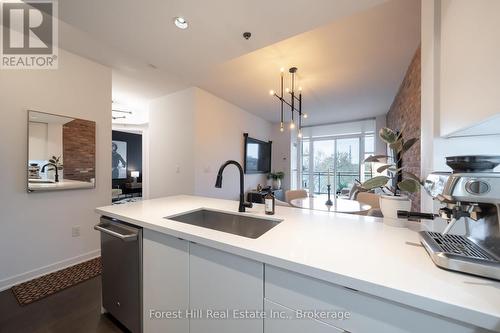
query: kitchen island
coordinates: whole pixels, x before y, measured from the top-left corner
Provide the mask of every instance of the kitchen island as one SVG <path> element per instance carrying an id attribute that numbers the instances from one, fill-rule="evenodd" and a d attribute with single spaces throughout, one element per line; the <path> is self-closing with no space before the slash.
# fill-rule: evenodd
<path id="1" fill-rule="evenodd" d="M 340 214 L 276 206 L 276 214 L 271 218 L 283 221 L 256 239 L 247 238 L 175 221 L 165 218 L 203 208 L 231 213 L 265 217 L 263 205 L 256 205 L 245 213 L 237 213 L 238 202 L 218 199 L 183 195 L 156 199 L 122 205 L 97 208 L 99 214 L 113 218 L 144 228 L 143 271 L 143 328 L 146 333 L 170 329 L 174 332 L 342 332 L 475 332 L 500 331 L 500 282 L 443 270 L 435 266 L 420 243 L 416 230 L 386 226 L 381 219 L 356 215 Z M 263 318 L 239 320 L 233 317 L 220 319 L 194 318 L 168 319 L 164 317 L 169 311 L 191 309 L 272 311 L 293 314 L 286 318 Z M 333 310 L 348 314 L 349 318 L 332 317 L 330 311 L 324 318 L 319 315 L 305 319 L 290 319 L 304 310 Z"/>

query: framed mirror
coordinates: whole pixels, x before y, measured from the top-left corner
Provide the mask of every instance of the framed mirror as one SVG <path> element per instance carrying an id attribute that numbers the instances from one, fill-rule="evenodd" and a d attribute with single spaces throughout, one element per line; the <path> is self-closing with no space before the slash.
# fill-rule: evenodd
<path id="1" fill-rule="evenodd" d="M 76 189 L 95 188 L 95 159 L 96 153 L 95 141 L 96 125 L 93 121 L 29 110 L 28 115 L 28 135 L 27 188 L 28 192 Z"/>

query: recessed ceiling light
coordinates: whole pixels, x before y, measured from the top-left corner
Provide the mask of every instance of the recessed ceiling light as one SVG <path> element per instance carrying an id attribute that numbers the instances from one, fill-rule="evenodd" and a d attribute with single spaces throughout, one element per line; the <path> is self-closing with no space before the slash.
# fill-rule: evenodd
<path id="1" fill-rule="evenodd" d="M 174 19 L 174 23 L 178 28 L 183 29 L 183 30 L 188 28 L 188 23 L 186 19 L 182 17 L 175 17 Z"/>

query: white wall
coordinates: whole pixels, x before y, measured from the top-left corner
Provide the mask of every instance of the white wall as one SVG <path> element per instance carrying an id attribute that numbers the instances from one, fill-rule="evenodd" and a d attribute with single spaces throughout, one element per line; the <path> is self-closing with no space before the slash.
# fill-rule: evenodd
<path id="1" fill-rule="evenodd" d="M 270 140 L 271 124 L 264 120 L 245 111 L 240 108 L 201 89 L 193 87 L 182 91 L 162 97 L 151 102 L 150 107 L 150 123 L 149 128 L 150 154 L 149 165 L 151 198 L 176 194 L 191 194 L 232 199 L 237 199 L 239 191 L 239 178 L 236 167 L 230 166 L 225 170 L 222 190 L 214 187 L 217 172 L 221 164 L 231 158 L 243 164 L 244 141 L 243 133 L 248 132 L 250 136 L 263 140 Z M 266 184 L 266 175 L 245 175 L 245 190 L 254 189 L 258 183 Z"/>
<path id="2" fill-rule="evenodd" d="M 194 194 L 194 123 L 195 89 L 191 88 L 153 100 L 150 105 L 149 144 L 149 180 L 149 197 L 153 198 L 178 194 Z"/>
<path id="3" fill-rule="evenodd" d="M 48 130 L 47 135 L 47 152 L 48 154 L 47 159 L 49 159 L 53 156 L 60 157 L 58 156 L 63 156 L 63 125 L 61 124 L 47 123 Z"/>
<path id="4" fill-rule="evenodd" d="M 276 171 L 283 171 L 285 175 L 282 183 L 282 187 L 285 191 L 291 189 L 291 171 L 292 159 L 291 152 L 292 154 L 291 145 L 292 142 L 291 137 L 292 133 L 287 129 L 283 132 L 280 132 L 280 123 L 276 123 L 272 125 L 271 134 L 271 140 L 273 141 L 272 148 L 272 170 Z"/>
<path id="5" fill-rule="evenodd" d="M 112 112 L 113 116 L 117 117 L 121 117 L 125 116 L 125 118 L 112 119 L 113 125 L 143 125 L 149 123 L 149 100 L 135 96 L 128 91 L 120 91 L 119 84 L 118 85 L 114 69 L 113 72 L 113 91 L 112 95 L 113 99 L 112 110 L 131 112 L 131 114 L 118 112 Z"/>
<path id="6" fill-rule="evenodd" d="M 29 150 L 29 160 L 47 160 L 48 154 L 48 144 L 47 146 L 48 138 L 48 123 L 33 122 L 29 122 L 29 147 L 32 147 Z"/>
<path id="7" fill-rule="evenodd" d="M 243 164 L 244 156 L 244 140 L 243 133 L 249 133 L 249 136 L 260 140 L 267 141 L 271 139 L 271 124 L 264 120 L 216 96 L 198 88 L 194 88 L 196 98 L 195 113 L 195 185 L 195 195 L 232 199 L 237 199 L 239 192 L 239 174 L 236 167 L 232 166 L 227 167 L 224 172 L 223 188 L 219 189 L 214 187 L 217 173 L 221 164 L 227 160 L 235 160 Z M 259 183 L 263 185 L 267 184 L 266 175 L 260 174 L 247 174 L 245 178 L 245 191 L 255 189 Z"/>
<path id="8" fill-rule="evenodd" d="M 54 156 L 63 156 L 63 124 L 55 123 L 35 122 L 31 121 L 29 123 L 29 160 L 48 160 Z"/>
<path id="9" fill-rule="evenodd" d="M 0 145 L 0 156 L 2 156 L 2 171 L 0 175 L 0 203 L 1 219 L 0 246 L 0 290 L 13 284 L 85 259 L 99 255 L 99 235 L 92 227 L 98 222 L 98 216 L 94 212 L 95 207 L 109 204 L 111 196 L 111 152 L 110 148 L 111 136 L 111 120 L 109 115 L 111 106 L 111 73 L 110 69 L 75 55 L 59 50 L 59 70 L 2 70 L 0 74 L 0 131 L 2 138 Z M 97 123 L 96 157 L 97 187 L 93 189 L 32 193 L 26 193 L 27 163 L 27 109 L 29 109 L 91 120 Z M 80 226 L 82 235 L 76 239 L 71 236 L 72 226 Z"/>
<path id="10" fill-rule="evenodd" d="M 500 135 L 492 135 L 490 136 L 460 137 L 454 138 L 436 138 L 434 144 L 434 154 L 433 169 L 437 171 L 451 171 L 451 169 L 445 164 L 445 156 L 468 155 L 489 155 L 500 154 Z M 500 171 L 500 167 L 497 167 L 496 171 Z"/>

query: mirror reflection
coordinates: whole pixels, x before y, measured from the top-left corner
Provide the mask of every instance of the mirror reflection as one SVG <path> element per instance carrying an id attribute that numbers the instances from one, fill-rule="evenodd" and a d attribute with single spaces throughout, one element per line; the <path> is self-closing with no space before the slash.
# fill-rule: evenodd
<path id="1" fill-rule="evenodd" d="M 95 122 L 35 111 L 28 111 L 28 192 L 88 188 L 95 188 Z"/>

